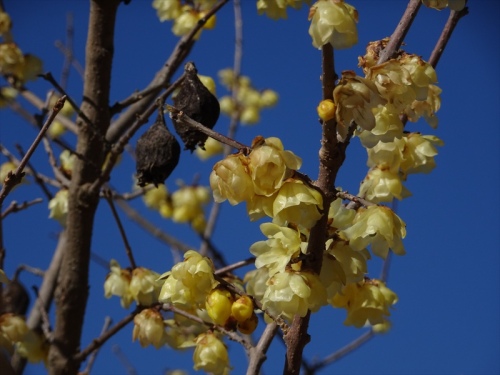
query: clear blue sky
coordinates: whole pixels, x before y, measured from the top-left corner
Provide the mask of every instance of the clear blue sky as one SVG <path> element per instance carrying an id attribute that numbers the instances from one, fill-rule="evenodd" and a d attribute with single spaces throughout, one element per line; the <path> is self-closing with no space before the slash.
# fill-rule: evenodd
<path id="1" fill-rule="evenodd" d="M 438 135 L 445 143 L 437 158 L 437 168 L 429 175 L 411 175 L 406 185 L 414 196 L 399 203 L 397 212 L 407 223 L 406 256 L 393 258 L 388 284 L 400 297 L 392 316 L 393 330 L 379 337 L 320 373 L 330 374 L 500 374 L 499 287 L 499 102 L 498 45 L 500 6 L 496 0 L 470 1 L 470 15 L 461 20 L 437 68 L 439 86 L 443 89 L 439 128 L 434 132 L 426 123 L 409 124 L 409 130 Z M 288 20 L 275 21 L 257 14 L 254 0 L 242 0 L 244 28 L 243 74 L 250 76 L 256 88 L 272 88 L 281 95 L 278 107 L 262 113 L 262 123 L 238 130 L 237 140 L 249 144 L 255 135 L 279 136 L 286 147 L 305 159 L 301 171 L 316 179 L 320 131 L 315 109 L 321 95 L 320 75 L 320 52 L 313 48 L 308 33 L 307 9 L 290 10 Z M 170 31 L 171 23 L 159 23 L 150 1 L 134 0 L 128 5 L 119 7 L 111 102 L 125 98 L 132 90 L 144 88 L 167 58 L 177 39 Z M 45 70 L 59 77 L 64 59 L 54 46 L 54 40 L 65 40 L 65 15 L 71 11 L 74 16 L 76 58 L 83 63 L 89 1 L 79 0 L 67 1 L 3 0 L 14 22 L 13 35 L 21 48 L 42 58 Z M 57 222 L 47 220 L 48 211 L 47 202 L 9 217 L 4 224 L 4 238 L 7 254 L 5 269 L 9 277 L 20 262 L 45 269 L 56 243 L 55 235 L 60 229 Z M 168 368 L 183 368 L 192 373 L 191 351 L 180 354 L 169 349 L 141 349 L 138 343 L 131 343 L 131 325 L 111 340 L 100 352 L 94 367 L 94 374 L 124 373 L 125 369 L 110 348 L 117 343 L 139 374 L 158 374 Z M 359 45 L 336 54 L 336 71 L 357 70 L 357 56 L 363 54 L 366 43 L 391 34 L 406 6 L 406 1 L 354 1 L 350 2 L 359 10 Z M 189 58 L 196 62 L 201 74 L 215 76 L 219 69 L 232 66 L 234 46 L 233 10 L 230 4 L 220 12 L 215 30 L 204 32 Z M 230 262 L 249 256 L 248 248 L 252 243 L 263 239 L 256 223 L 249 223 L 243 205 L 232 208 L 225 203 L 214 240 Z M 365 331 L 341 325 L 346 312 L 326 307 L 312 318 L 311 330 L 312 342 L 305 349 L 306 358 L 322 357 L 341 347 Z M 100 331 L 106 314 L 118 321 L 126 314 L 116 298 L 104 300 L 102 287 L 107 271 L 92 262 L 89 306 L 82 345 L 86 346 Z M 406 40 L 406 50 L 428 58 L 448 15 L 448 10 L 440 12 L 422 7 L 418 17 Z M 162 273 L 173 265 L 169 248 L 124 219 L 138 264 Z M 97 214 L 93 251 L 106 259 L 115 258 L 123 265 L 127 263 L 120 237 L 106 204 L 101 204 Z M 15 141 L 27 149 L 36 134 L 35 129 L 4 109 L 0 114 L 0 141 L 13 150 Z M 336 184 L 354 193 L 366 172 L 364 151 L 354 139 Z M 183 152 L 179 166 L 167 183 L 171 191 L 177 178 L 190 182 L 199 170 L 201 184 L 207 184 L 213 160 L 203 163 Z M 176 226 L 153 213 L 147 217 L 162 229 L 197 247 L 199 242 L 187 226 Z M 112 185 L 122 192 L 131 191 L 133 164 L 126 158 L 112 176 Z M 265 374 L 282 373 L 283 347 L 276 339 L 269 353 L 270 360 L 264 367 Z M 19 187 L 9 198 L 23 201 L 42 196 L 35 185 Z M 246 363 L 242 348 L 230 345 L 235 375 L 243 373 Z M 72 70 L 68 90 L 77 101 L 81 100 L 81 78 Z M 32 161 L 40 171 L 49 173 L 49 167 L 42 149 Z M 44 80 L 27 85 L 43 98 L 50 87 Z M 216 129 L 223 133 L 227 130 L 228 117 L 221 117 Z M 21 279 L 28 287 L 40 281 L 24 273 Z M 27 374 L 45 373 L 42 366 L 29 366 Z M 380 261 L 371 264 L 371 277 L 378 276 Z M 133 206 L 145 213 L 142 202 L 136 201 Z M 218 85 L 218 95 L 224 94 L 224 89 Z"/>

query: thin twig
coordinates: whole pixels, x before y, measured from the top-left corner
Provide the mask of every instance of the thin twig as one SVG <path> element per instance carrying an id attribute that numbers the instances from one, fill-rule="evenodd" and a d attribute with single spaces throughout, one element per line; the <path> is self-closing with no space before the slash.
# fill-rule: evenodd
<path id="1" fill-rule="evenodd" d="M 75 355 L 73 359 L 78 362 L 84 361 L 91 353 L 99 348 L 108 340 L 133 320 L 136 315 L 144 309 L 144 307 L 138 306 L 134 311 L 125 317 L 108 330 L 95 339 L 84 349 Z"/>
<path id="2" fill-rule="evenodd" d="M 43 198 L 36 198 L 36 199 L 29 201 L 25 201 L 19 205 L 16 201 L 12 201 L 10 205 L 7 207 L 5 211 L 1 213 L 0 220 L 2 220 L 6 218 L 9 214 L 21 211 L 33 205 L 43 202 Z"/>
<path id="3" fill-rule="evenodd" d="M 125 247 L 126 253 L 129 259 L 132 269 L 137 268 L 133 253 L 125 231 L 114 204 L 113 198 L 110 190 L 106 188 L 103 192 L 104 197 L 110 207 L 112 214 L 119 229 L 121 237 Z"/>
<path id="4" fill-rule="evenodd" d="M 358 196 L 350 194 L 346 191 L 341 191 L 337 192 L 336 196 L 342 199 L 350 200 L 350 201 L 355 203 L 359 205 L 362 205 L 366 207 L 370 206 L 374 206 L 378 204 L 376 204 Z"/>
<path id="5" fill-rule="evenodd" d="M 171 117 L 176 120 L 190 126 L 195 129 L 205 134 L 218 141 L 236 149 L 246 154 L 248 154 L 251 148 L 239 142 L 225 136 L 215 131 L 192 119 L 186 115 L 186 114 L 172 106 L 167 105 L 167 110 L 171 113 Z"/>
<path id="6" fill-rule="evenodd" d="M 363 334 L 359 337 L 343 347 L 326 357 L 320 361 L 315 363 L 306 369 L 306 375 L 313 375 L 319 370 L 332 363 L 336 361 L 355 350 L 375 336 L 375 335 L 372 329 Z"/>
<path id="7" fill-rule="evenodd" d="M 115 344 L 116 345 L 113 345 L 111 349 L 113 353 L 114 353 L 125 368 L 128 375 L 138 375 L 138 373 L 131 362 L 128 357 L 124 354 L 119 345 Z"/>
<path id="8" fill-rule="evenodd" d="M 461 11 L 456 11 L 452 10 L 449 17 L 435 46 L 433 50 L 429 59 L 428 63 L 435 68 L 437 65 L 441 56 L 444 51 L 447 44 L 450 39 L 452 34 L 460 19 L 468 14 L 468 8 L 464 7 Z"/>
<path id="9" fill-rule="evenodd" d="M 116 204 L 121 208 L 128 217 L 134 221 L 141 227 L 158 239 L 166 244 L 171 247 L 179 250 L 185 252 L 194 248 L 185 244 L 173 237 L 160 230 L 157 226 L 147 220 L 142 216 L 135 210 L 126 202 L 122 200 L 116 200 Z"/>
<path id="10" fill-rule="evenodd" d="M 45 104 L 40 98 L 30 91 L 25 88 L 20 88 L 20 95 L 36 108 L 41 111 L 45 108 Z M 63 115 L 59 115 L 55 118 L 67 129 L 76 134 L 78 133 L 78 127 L 75 122 L 74 122 L 67 117 Z"/>
<path id="11" fill-rule="evenodd" d="M 61 73 L 61 87 L 66 89 L 71 67 L 73 60 L 73 47 L 74 29 L 73 14 L 69 11 L 66 16 L 66 42 L 64 48 L 65 51 L 64 56 L 65 57 Z"/>
<path id="12" fill-rule="evenodd" d="M 34 179 L 36 184 L 40 187 L 42 191 L 49 200 L 50 200 L 54 197 L 50 191 L 43 180 L 39 175 L 32 164 L 32 163 L 28 162 L 27 165 Z M 22 158 L 25 154 L 24 151 L 21 146 L 21 145 L 17 144 L 15 145 L 18 151 Z M 45 137 L 44 140 L 45 142 Z"/>
<path id="13" fill-rule="evenodd" d="M 61 53 L 65 56 L 71 54 L 72 58 L 71 63 L 74 69 L 75 69 L 82 79 L 84 78 L 84 68 L 79 61 L 72 56 L 72 54 L 67 48 L 61 41 L 55 41 L 55 47 L 59 49 Z"/>
<path id="14" fill-rule="evenodd" d="M 35 286 L 32 287 L 37 298 L 36 301 L 35 306 L 39 311 L 42 323 L 41 325 L 42 331 L 47 341 L 50 343 L 52 342 L 52 334 L 50 326 L 50 322 L 46 308 L 42 298 L 39 295 L 39 289 Z"/>
<path id="15" fill-rule="evenodd" d="M 251 257 L 246 259 L 232 264 L 218 269 L 213 273 L 216 275 L 222 275 L 226 273 L 230 272 L 236 269 L 246 266 L 255 262 L 255 257 Z"/>
<path id="16" fill-rule="evenodd" d="M 58 113 L 62 108 L 66 99 L 67 98 L 63 96 L 58 100 L 54 106 L 52 111 L 39 133 L 25 155 L 20 162 L 17 168 L 14 172 L 9 172 L 5 180 L 0 193 L 0 208 L 7 195 L 9 194 L 13 187 L 20 183 L 24 174 L 24 169 L 26 165 L 36 149 L 43 138 L 46 132 Z"/>
<path id="17" fill-rule="evenodd" d="M 389 60 L 398 49 L 399 49 L 415 18 L 421 5 L 421 0 L 410 0 L 406 9 L 395 30 L 391 36 L 389 41 L 383 51 L 380 53 L 378 62 L 376 63 L 379 65 Z"/>
<path id="18" fill-rule="evenodd" d="M 84 375 L 89 375 L 97 356 L 99 349 L 97 349 L 93 351 L 88 360 L 87 363 L 86 367 L 81 374 Z M 112 323 L 112 319 L 108 316 L 106 316 L 100 335 L 104 335 L 109 328 L 109 327 Z"/>
<path id="19" fill-rule="evenodd" d="M 278 325 L 274 322 L 267 325 L 256 346 L 249 351 L 249 366 L 248 364 L 246 375 L 257 375 L 260 373 L 260 369 L 267 357 L 266 354 L 269 347 L 278 330 Z"/>

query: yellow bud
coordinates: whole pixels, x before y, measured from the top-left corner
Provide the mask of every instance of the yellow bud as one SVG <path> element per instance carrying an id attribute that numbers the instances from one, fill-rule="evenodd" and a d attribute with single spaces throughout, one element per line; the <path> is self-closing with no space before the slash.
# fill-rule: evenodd
<path id="1" fill-rule="evenodd" d="M 334 102 L 332 100 L 328 99 L 320 102 L 317 108 L 317 112 L 319 117 L 324 121 L 328 121 L 334 117 L 335 115 L 335 111 L 336 107 Z"/>
<path id="2" fill-rule="evenodd" d="M 216 15 L 214 14 L 209 18 L 203 27 L 205 29 L 206 29 L 210 30 L 215 28 L 216 24 Z M 202 12 L 201 11 L 200 16 L 204 17 L 205 16 L 207 12 Z"/>
<path id="3" fill-rule="evenodd" d="M 66 130 L 66 129 L 62 123 L 58 121 L 54 121 L 49 128 L 47 132 L 50 137 L 53 138 L 57 138 L 64 134 Z"/>
<path id="4" fill-rule="evenodd" d="M 243 322 L 239 322 L 237 326 L 238 329 L 241 333 L 246 334 L 250 334 L 254 332 L 258 324 L 258 320 L 257 316 L 254 312 L 251 317 L 245 321 Z"/>
<path id="5" fill-rule="evenodd" d="M 254 305 L 252 300 L 248 295 L 243 295 L 234 302 L 231 307 L 231 314 L 239 323 L 243 323 L 251 318 L 254 311 Z"/>
<path id="6" fill-rule="evenodd" d="M 233 303 L 233 298 L 231 294 L 228 290 L 222 289 L 214 289 L 208 296 L 206 302 L 206 309 L 208 314 L 213 321 L 217 324 L 223 326 L 225 325 L 231 314 L 231 306 Z"/>

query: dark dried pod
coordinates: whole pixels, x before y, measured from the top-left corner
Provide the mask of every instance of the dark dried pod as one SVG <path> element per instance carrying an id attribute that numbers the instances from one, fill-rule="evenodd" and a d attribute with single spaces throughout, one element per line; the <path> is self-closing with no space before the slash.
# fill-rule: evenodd
<path id="1" fill-rule="evenodd" d="M 17 280 L 13 279 L 13 280 L 3 286 L 2 296 L 1 300 L 0 309 L 0 314 L 11 313 L 18 315 L 25 315 L 26 312 L 29 305 L 30 299 L 29 295 L 25 287 Z"/>
<path id="2" fill-rule="evenodd" d="M 147 184 L 152 183 L 156 186 L 163 183 L 176 167 L 178 163 L 181 150 L 177 139 L 171 134 L 166 125 L 163 114 L 162 108 L 160 107 L 158 116 L 154 124 L 138 139 L 136 147 L 136 168 L 138 181 L 138 185 L 142 187 Z"/>
<path id="3" fill-rule="evenodd" d="M 185 66 L 185 78 L 182 82 L 178 94 L 173 98 L 174 106 L 191 118 L 208 128 L 213 129 L 219 117 L 220 111 L 220 106 L 217 99 L 203 84 L 197 76 L 197 70 L 193 62 L 188 62 Z M 175 129 L 185 144 L 185 149 L 193 151 L 198 144 L 203 149 L 208 136 L 184 123 L 173 119 Z"/>

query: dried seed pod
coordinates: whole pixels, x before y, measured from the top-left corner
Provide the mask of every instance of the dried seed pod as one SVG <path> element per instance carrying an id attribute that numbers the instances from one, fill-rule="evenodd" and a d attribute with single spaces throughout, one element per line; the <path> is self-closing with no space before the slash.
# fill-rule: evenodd
<path id="1" fill-rule="evenodd" d="M 138 185 L 142 187 L 151 182 L 156 186 L 164 183 L 165 179 L 169 176 L 178 164 L 181 149 L 178 142 L 168 129 L 165 122 L 162 109 L 160 106 L 158 116 L 154 124 L 138 139 L 136 147 L 136 168 L 138 181 Z"/>
<path id="2" fill-rule="evenodd" d="M 29 295 L 25 287 L 21 283 L 14 279 L 3 287 L 1 302 L 0 307 L 0 315 L 6 313 L 12 313 L 18 315 L 24 315 L 26 312 L 29 305 L 30 299 Z"/>
<path id="3" fill-rule="evenodd" d="M 194 120 L 211 129 L 213 128 L 219 118 L 220 108 L 218 100 L 203 84 L 197 76 L 197 70 L 193 62 L 188 62 L 185 66 L 185 78 L 181 84 L 178 94 L 173 98 L 174 106 L 181 111 Z M 198 144 L 203 150 L 208 136 L 188 125 L 174 119 L 173 121 L 175 129 L 185 144 L 185 149 L 193 151 Z"/>

